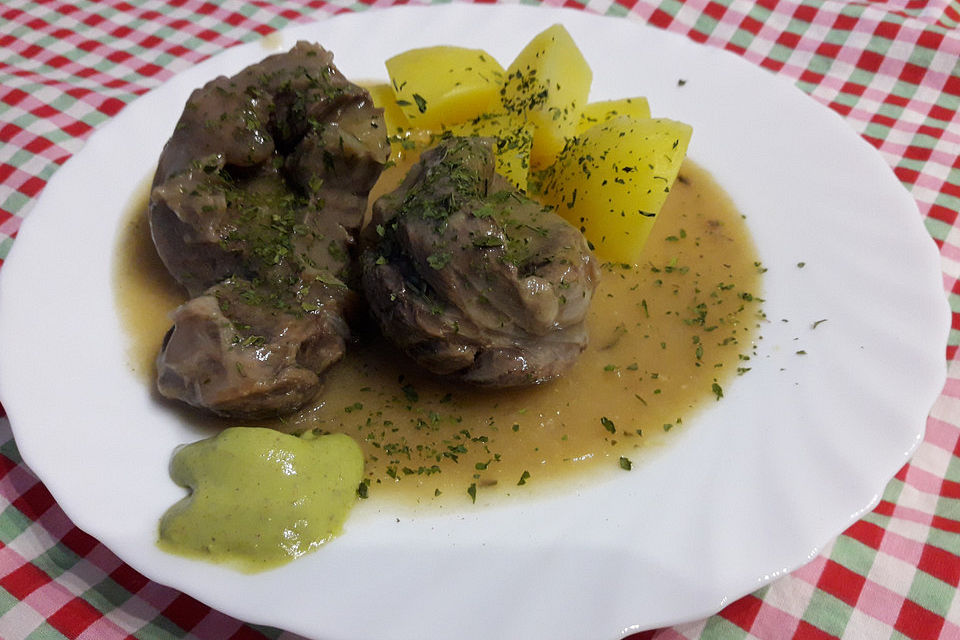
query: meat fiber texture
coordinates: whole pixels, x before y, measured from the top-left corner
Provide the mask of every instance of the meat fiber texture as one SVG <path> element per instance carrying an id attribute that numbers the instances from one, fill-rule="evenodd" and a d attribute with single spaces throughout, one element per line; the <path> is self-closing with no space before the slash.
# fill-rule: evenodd
<path id="1" fill-rule="evenodd" d="M 495 171 L 491 139 L 449 137 L 424 154 L 397 190 L 380 198 L 373 206 L 373 219 L 361 234 L 362 281 L 367 300 L 385 335 L 427 370 L 482 386 L 507 387 L 540 383 L 558 377 L 572 365 L 587 344 L 586 316 L 599 276 L 599 265 L 582 235 L 562 218 L 522 194 Z"/>
<path id="2" fill-rule="evenodd" d="M 271 56 L 231 77 L 218 77 L 191 95 L 172 135 L 162 151 L 152 187 L 149 209 L 150 228 L 157 251 L 169 271 L 193 297 L 172 314 L 173 323 L 157 360 L 159 393 L 229 417 L 265 417 L 294 411 L 312 399 L 321 388 L 323 372 L 343 356 L 350 333 L 347 318 L 357 303 L 354 287 L 358 278 L 355 247 L 369 192 L 390 156 L 383 116 L 366 90 L 348 81 L 333 65 L 333 55 L 318 45 L 300 42 L 289 52 Z"/>

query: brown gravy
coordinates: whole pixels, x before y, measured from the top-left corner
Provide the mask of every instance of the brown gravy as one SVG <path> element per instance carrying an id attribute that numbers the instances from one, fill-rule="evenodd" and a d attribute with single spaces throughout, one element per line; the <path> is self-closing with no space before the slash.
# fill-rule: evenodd
<path id="1" fill-rule="evenodd" d="M 292 433 L 314 428 L 353 435 L 364 449 L 370 495 L 441 504 L 445 498 L 485 500 L 496 495 L 519 494 L 592 473 L 629 468 L 638 449 L 659 446 L 712 403 L 749 367 L 762 314 L 760 307 L 761 267 L 743 218 L 706 171 L 687 161 L 647 244 L 643 263 L 636 266 L 607 265 L 590 314 L 591 343 L 571 372 L 557 381 L 537 387 L 510 391 L 478 390 L 440 380 L 418 370 L 373 330 L 359 337 L 345 359 L 328 371 L 325 388 L 313 406 L 270 425 Z M 130 364 L 148 385 L 153 383 L 155 357 L 169 324 L 167 315 L 185 296 L 166 272 L 152 246 L 145 214 L 146 183 L 131 208 L 117 251 L 116 286 L 118 312 L 130 336 Z M 232 426 L 237 423 L 184 412 L 185 419 Z"/>

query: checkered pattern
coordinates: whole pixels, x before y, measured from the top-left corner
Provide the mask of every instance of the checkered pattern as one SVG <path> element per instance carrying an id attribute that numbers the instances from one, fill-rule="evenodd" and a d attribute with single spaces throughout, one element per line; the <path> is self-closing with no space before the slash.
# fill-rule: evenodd
<path id="1" fill-rule="evenodd" d="M 637 634 L 634 639 L 752 639 L 889 638 L 923 640 L 960 638 L 960 363 L 956 360 L 960 337 L 960 57 L 960 3 L 943 0 L 876 0 L 857 2 L 766 0 L 591 0 L 582 5 L 570 0 L 544 0 L 544 4 L 571 6 L 650 23 L 711 46 L 724 48 L 791 80 L 817 100 L 837 112 L 882 155 L 916 199 L 929 232 L 941 249 L 944 287 L 955 315 L 948 346 L 949 381 L 928 419 L 927 436 L 913 459 L 888 485 L 877 508 L 834 540 L 814 561 L 703 621 Z M 255 39 L 278 29 L 335 13 L 398 4 L 405 0 L 208 0 L 105 0 L 101 1 L 5 0 L 0 4 L 0 266 L 33 202 L 58 167 L 81 148 L 88 135 L 131 101 L 183 69 L 231 45 Z M 0 638 L 190 638 L 293 638 L 289 633 L 245 625 L 138 574 L 73 525 L 21 460 L 0 407 Z"/>

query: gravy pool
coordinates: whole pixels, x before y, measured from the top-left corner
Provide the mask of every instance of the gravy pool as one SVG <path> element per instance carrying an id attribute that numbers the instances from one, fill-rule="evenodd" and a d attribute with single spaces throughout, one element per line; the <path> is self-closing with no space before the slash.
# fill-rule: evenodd
<path id="1" fill-rule="evenodd" d="M 183 411 L 185 419 L 226 427 L 252 423 L 293 433 L 313 429 L 350 434 L 360 443 L 366 459 L 365 482 L 371 496 L 440 505 L 452 500 L 484 501 L 497 496 L 516 495 L 601 473 L 629 470 L 638 451 L 661 446 L 713 403 L 749 369 L 761 320 L 761 266 L 743 217 L 709 173 L 687 160 L 647 243 L 640 265 L 606 264 L 589 315 L 590 345 L 569 373 L 549 384 L 517 390 L 480 390 L 442 380 L 420 371 L 371 327 L 361 328 L 345 359 L 328 371 L 324 388 L 312 406 L 282 420 L 244 423 Z M 154 360 L 169 324 L 168 315 L 186 296 L 165 270 L 151 243 L 146 215 L 146 182 L 129 211 L 116 253 L 115 287 L 118 312 L 130 338 L 130 364 L 146 384 L 154 385 Z"/>

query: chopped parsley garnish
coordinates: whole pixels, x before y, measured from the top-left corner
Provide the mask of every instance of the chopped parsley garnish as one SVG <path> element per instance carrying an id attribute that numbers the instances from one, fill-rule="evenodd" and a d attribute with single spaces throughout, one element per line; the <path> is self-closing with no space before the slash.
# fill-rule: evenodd
<path id="1" fill-rule="evenodd" d="M 612 433 L 616 433 L 615 425 L 613 421 L 604 416 L 605 417 L 601 417 L 600 421 L 602 425 L 608 432 Z"/>
<path id="2" fill-rule="evenodd" d="M 722 387 L 717 382 L 713 382 L 711 388 L 717 400 L 721 399 L 724 396 Z"/>

